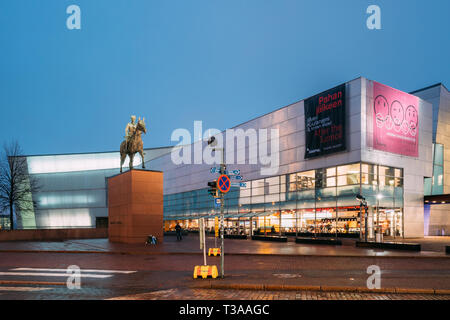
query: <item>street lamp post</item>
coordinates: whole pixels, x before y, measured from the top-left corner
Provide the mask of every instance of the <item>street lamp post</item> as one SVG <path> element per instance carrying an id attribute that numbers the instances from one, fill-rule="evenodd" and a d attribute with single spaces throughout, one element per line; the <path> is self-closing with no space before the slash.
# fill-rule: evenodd
<path id="1" fill-rule="evenodd" d="M 365 211 L 364 215 L 365 233 L 364 237 L 364 241 L 367 242 L 368 225 L 367 224 L 367 204 L 366 200 L 362 195 L 358 194 L 357 193 L 356 198 L 360 203 L 360 213 L 362 211 L 361 208 L 363 205 L 364 207 L 364 211 Z M 360 218 L 360 225 L 361 223 L 361 216 Z M 361 224 L 360 227 L 361 229 Z M 360 237 L 361 239 L 361 236 Z"/>
<path id="2" fill-rule="evenodd" d="M 379 200 L 383 198 L 382 194 L 377 194 L 377 204 L 376 208 L 377 220 L 376 224 L 377 226 L 377 234 L 381 234 L 379 236 L 380 242 L 382 242 L 382 231 L 380 227 L 380 221 L 379 204 Z"/>
<path id="3" fill-rule="evenodd" d="M 365 242 L 367 242 L 368 234 L 368 209 L 366 201 L 364 204 L 364 213 L 365 230 Z"/>

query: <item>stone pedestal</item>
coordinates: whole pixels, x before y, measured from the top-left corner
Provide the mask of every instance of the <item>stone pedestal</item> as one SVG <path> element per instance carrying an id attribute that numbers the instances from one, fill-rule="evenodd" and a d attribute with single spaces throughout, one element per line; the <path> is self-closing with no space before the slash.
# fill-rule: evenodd
<path id="1" fill-rule="evenodd" d="M 158 171 L 133 170 L 108 178 L 108 205 L 109 227 L 109 239 L 111 242 L 130 243 L 139 243 L 144 245 L 148 235 L 153 235 L 157 237 L 159 242 L 163 242 L 163 173 Z"/>

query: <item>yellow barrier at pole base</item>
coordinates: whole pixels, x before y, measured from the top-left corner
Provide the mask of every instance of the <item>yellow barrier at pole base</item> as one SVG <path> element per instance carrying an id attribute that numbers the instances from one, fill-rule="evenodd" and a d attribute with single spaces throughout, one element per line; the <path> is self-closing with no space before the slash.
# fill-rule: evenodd
<path id="1" fill-rule="evenodd" d="M 195 266 L 194 271 L 193 278 L 195 279 L 199 277 L 200 277 L 203 279 L 205 279 L 209 277 L 213 278 L 217 278 L 218 276 L 218 270 L 216 266 L 214 265 L 212 266 Z"/>
<path id="2" fill-rule="evenodd" d="M 209 248 L 208 252 L 208 256 L 214 255 L 215 256 L 220 256 L 221 254 L 221 249 L 219 248 Z"/>

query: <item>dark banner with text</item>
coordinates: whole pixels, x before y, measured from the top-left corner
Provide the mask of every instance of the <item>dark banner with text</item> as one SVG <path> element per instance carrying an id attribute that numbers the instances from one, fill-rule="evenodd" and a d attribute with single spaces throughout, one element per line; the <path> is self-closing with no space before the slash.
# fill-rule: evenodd
<path id="1" fill-rule="evenodd" d="M 345 83 L 339 86 L 305 100 L 304 106 L 305 112 L 305 134 L 306 144 L 305 159 L 329 154 L 346 150 L 345 130 L 346 126 L 345 120 L 346 116 L 345 93 Z"/>

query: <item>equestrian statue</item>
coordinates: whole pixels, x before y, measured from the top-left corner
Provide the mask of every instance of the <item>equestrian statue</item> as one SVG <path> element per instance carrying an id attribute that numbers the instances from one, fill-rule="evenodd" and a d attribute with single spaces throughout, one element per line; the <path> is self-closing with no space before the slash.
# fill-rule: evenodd
<path id="1" fill-rule="evenodd" d="M 136 124 L 136 116 L 132 115 L 131 118 L 131 122 L 128 123 L 125 129 L 125 140 L 121 143 L 120 148 L 120 172 L 122 172 L 122 167 L 127 155 L 128 155 L 129 159 L 129 166 L 130 170 L 133 169 L 133 160 L 136 153 L 139 152 L 142 160 L 142 168 L 145 169 L 144 157 L 143 144 L 141 136 L 142 132 L 146 135 L 145 117 L 141 121 L 140 116 Z"/>

